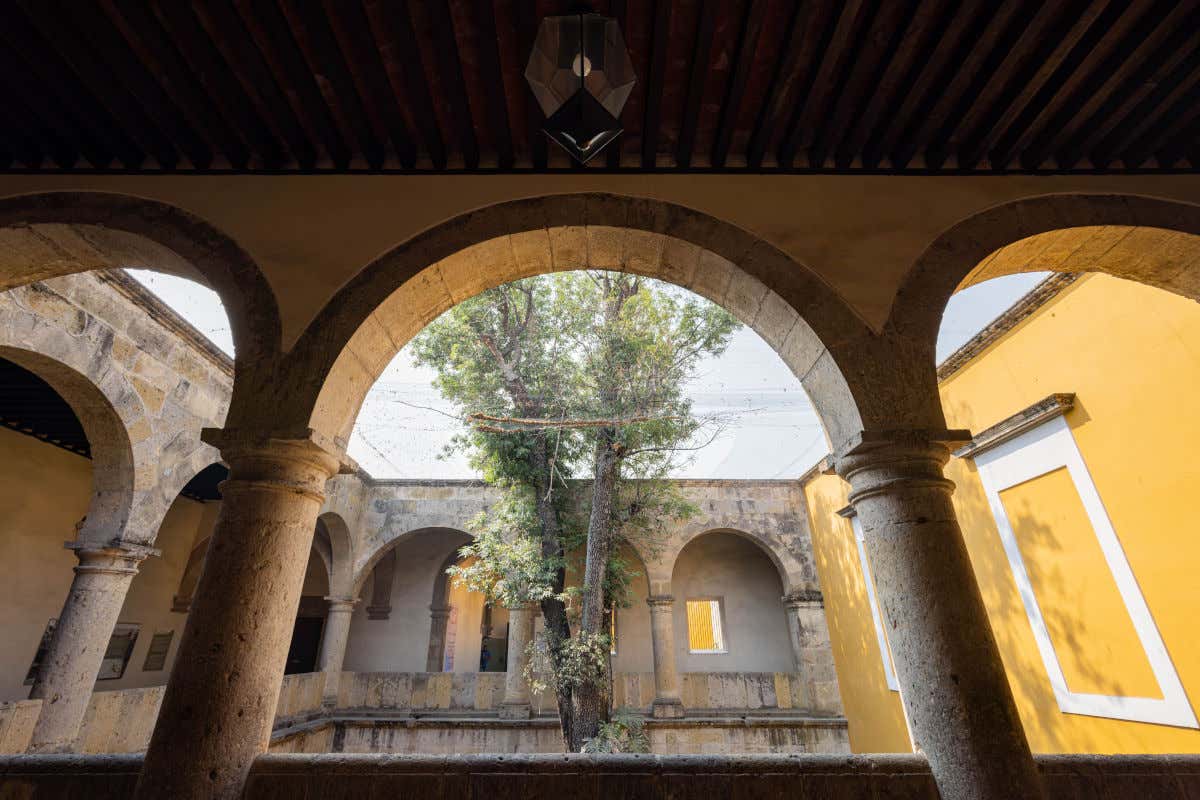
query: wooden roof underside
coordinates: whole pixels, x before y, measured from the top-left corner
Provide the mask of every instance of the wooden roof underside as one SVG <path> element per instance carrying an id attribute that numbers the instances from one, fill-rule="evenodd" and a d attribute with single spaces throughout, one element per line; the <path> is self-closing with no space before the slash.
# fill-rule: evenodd
<path id="1" fill-rule="evenodd" d="M 595 10 L 620 20 L 639 80 L 623 114 L 624 136 L 586 169 L 633 171 L 868 171 L 875 172 L 1182 171 L 1200 169 L 1200 13 L 1195 2 L 1082 0 L 875 0 L 597 0 Z M 16 0 L 0 5 L 0 91 L 6 111 L 0 130 L 0 170 L 155 172 L 556 171 L 578 169 L 540 133 L 542 118 L 522 75 L 540 19 L 569 9 L 559 0 L 236 0 Z"/>

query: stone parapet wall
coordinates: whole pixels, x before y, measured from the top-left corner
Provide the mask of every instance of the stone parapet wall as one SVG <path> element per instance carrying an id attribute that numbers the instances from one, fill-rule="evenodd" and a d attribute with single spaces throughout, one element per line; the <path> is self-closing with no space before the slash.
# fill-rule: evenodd
<path id="1" fill-rule="evenodd" d="M 146 749 L 155 724 L 165 687 L 159 687 L 93 693 L 78 737 L 72 751 L 87 754 L 141 752 Z M 285 676 L 281 690 L 277 713 L 279 718 L 295 719 L 321 711 L 321 693 L 324 683 L 324 673 Z M 26 700 L 13 703 L 0 704 L 0 753 L 22 753 L 28 747 L 42 700 Z"/>
<path id="2" fill-rule="evenodd" d="M 343 672 L 339 682 L 338 709 L 380 709 L 446 711 L 490 711 L 496 709 L 503 698 L 505 673 L 359 673 Z M 757 711 L 763 710 L 809 711 L 815 708 L 806 701 L 807 689 L 805 677 L 797 673 L 710 672 L 681 674 L 681 693 L 685 709 Z M 613 683 L 613 707 L 629 706 L 647 711 L 654 698 L 654 674 L 647 673 L 616 673 Z M 531 699 L 534 713 L 555 714 L 555 707 L 552 695 L 534 693 Z"/>
<path id="3" fill-rule="evenodd" d="M 445 714 L 424 716 L 404 714 L 332 712 L 332 716 L 276 732 L 271 747 L 272 753 L 363 753 L 416 755 L 495 754 L 562 754 L 563 746 L 558 719 L 545 716 L 528 720 L 506 720 L 490 717 Z M 646 728 L 654 754 L 748 754 L 849 753 L 849 744 L 845 720 L 795 716 L 703 717 L 666 720 L 647 719 Z"/>
<path id="4" fill-rule="evenodd" d="M 884 797 L 937 800 L 938 795 L 924 758 L 917 756 L 485 756 L 440 756 L 384 757 L 368 755 L 268 754 L 255 760 L 244 796 L 248 800 L 294 800 L 299 797 L 438 797 L 446 800 L 521 797 L 569 797 L 573 800 L 598 800 L 610 797 L 820 797 L 832 800 Z M 1106 756 L 1038 756 L 1049 797 L 1118 800 L 1190 800 L 1200 795 L 1200 755 Z M 100 756 L 13 756 L 0 758 L 0 796 L 57 800 L 125 800 L 132 796 L 141 764 L 140 755 Z"/>
<path id="5" fill-rule="evenodd" d="M 329 752 L 333 746 L 329 715 L 344 725 L 344 752 L 558 752 L 561 748 L 552 696 L 533 694 L 533 712 L 544 717 L 531 723 L 501 723 L 492 716 L 503 698 L 505 673 L 342 673 L 337 707 L 323 710 L 324 672 L 286 676 L 277 705 L 275 750 L 286 752 Z M 813 714 L 804 706 L 802 676 L 789 673 L 687 673 L 681 676 L 683 700 L 691 718 L 709 719 L 707 733 L 696 733 L 698 719 L 676 723 L 650 722 L 655 752 L 707 752 L 703 747 L 723 745 L 721 752 L 846 752 L 845 719 Z M 142 752 L 149 741 L 165 687 L 94 693 L 74 750 L 84 754 Z M 0 704 L 0 753 L 21 753 L 27 748 L 41 703 L 40 699 Z M 620 673 L 614 676 L 614 705 L 648 709 L 653 699 L 653 673 Z M 437 715 L 434 729 L 414 733 L 418 715 Z M 380 738 L 390 725 L 408 727 L 410 733 L 394 732 L 385 735 L 397 743 L 390 751 Z M 732 719 L 749 712 L 763 718 L 752 724 Z M 835 730 L 834 739 L 823 739 L 807 730 Z M 355 736 L 375 736 L 369 746 L 356 744 Z M 500 735 L 510 728 L 518 733 Z"/>

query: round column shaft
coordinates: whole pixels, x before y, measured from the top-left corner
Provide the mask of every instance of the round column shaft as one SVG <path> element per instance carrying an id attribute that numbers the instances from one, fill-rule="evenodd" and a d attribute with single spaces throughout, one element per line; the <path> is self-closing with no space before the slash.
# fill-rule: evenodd
<path id="1" fill-rule="evenodd" d="M 327 707 L 336 707 L 340 682 L 354 606 L 358 601 L 354 597 L 325 597 L 329 604 L 322 643 L 320 659 L 320 667 L 325 679 L 322 698 L 323 705 Z"/>
<path id="2" fill-rule="evenodd" d="M 675 642 L 673 622 L 674 597 L 670 595 L 656 595 L 646 598 L 650 609 L 652 644 L 655 679 L 655 697 L 652 707 L 653 716 L 657 718 L 675 718 L 684 716 L 675 659 Z"/>
<path id="3" fill-rule="evenodd" d="M 1039 774 L 1033 760 L 951 501 L 954 486 L 942 473 L 950 452 L 944 441 L 951 438 L 907 431 L 865 440 L 837 458 L 837 470 L 851 485 L 850 501 L 859 519 L 915 747 L 927 757 L 943 800 L 986 800 L 1035 799 L 1044 797 Z"/>
<path id="4" fill-rule="evenodd" d="M 128 590 L 142 560 L 157 551 L 145 546 L 115 544 L 107 546 L 68 541 L 66 546 L 74 551 L 79 561 L 69 592 L 52 634 L 48 650 L 30 694 L 30 699 L 42 699 L 42 705 L 28 749 L 30 753 L 69 753 L 79 734 L 102 662 Z"/>
<path id="5" fill-rule="evenodd" d="M 509 638 L 507 646 L 507 667 L 505 681 L 505 696 L 500 708 L 500 717 L 510 719 L 531 717 L 531 703 L 529 682 L 526 675 L 526 669 L 529 662 L 529 645 L 532 640 L 534 609 L 533 604 L 523 604 L 515 607 L 509 607 Z"/>
<path id="6" fill-rule="evenodd" d="M 307 562 L 326 481 L 337 469 L 337 460 L 310 440 L 242 439 L 225 430 L 217 443 L 232 476 L 222 484 L 222 507 L 134 797 L 140 800 L 167 798 L 187 800 L 240 798 L 253 758 L 267 750 Z"/>

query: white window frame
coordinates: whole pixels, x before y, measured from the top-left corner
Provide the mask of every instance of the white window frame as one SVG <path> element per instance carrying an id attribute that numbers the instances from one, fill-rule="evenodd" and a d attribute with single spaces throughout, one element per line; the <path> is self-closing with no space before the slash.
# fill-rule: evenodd
<path id="1" fill-rule="evenodd" d="M 884 627 L 877 599 L 874 580 L 869 561 L 865 550 L 864 535 L 858 516 L 853 514 L 850 519 L 857 547 L 860 563 L 864 578 L 867 597 L 875 630 L 887 688 L 898 693 L 900 689 Z"/>
<path id="2" fill-rule="evenodd" d="M 715 613 L 716 617 L 713 622 L 716 631 L 720 634 L 719 639 L 723 647 L 716 649 L 691 649 L 690 627 L 687 632 L 688 646 L 688 652 L 692 655 L 723 655 L 729 653 L 729 645 L 726 633 L 724 619 L 724 602 L 722 597 L 702 596 L 700 597 L 690 597 L 685 599 L 684 609 L 686 622 L 690 625 L 690 620 L 687 613 L 687 604 L 693 602 L 705 602 L 710 604 L 710 615 Z"/>
<path id="3" fill-rule="evenodd" d="M 1066 713 L 1189 728 L 1200 728 L 1184 688 L 1141 591 L 1122 546 L 1065 417 L 1060 415 L 974 456 L 978 472 L 1060 711 Z M 1070 691 L 1011 524 L 1000 497 L 1001 491 L 1065 467 L 1075 487 L 1160 690 L 1163 698 L 1116 696 Z"/>

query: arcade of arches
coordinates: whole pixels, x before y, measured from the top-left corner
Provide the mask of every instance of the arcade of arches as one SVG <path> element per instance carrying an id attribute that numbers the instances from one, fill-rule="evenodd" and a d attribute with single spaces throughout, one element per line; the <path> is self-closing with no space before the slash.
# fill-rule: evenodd
<path id="1" fill-rule="evenodd" d="M 1042 385 L 1044 401 L 972 415 L 946 403 L 933 352 L 942 310 L 956 289 L 1015 272 L 1100 273 L 1157 288 L 1194 332 L 1200 261 L 1200 187 L 1187 176 L 1010 178 L 730 177 L 721 178 L 574 175 L 538 178 L 309 177 L 71 178 L 6 177 L 0 221 L 0 355 L 71 411 L 84 432 L 92 463 L 2 429 L 0 437 L 33 476 L 66 473 L 87 517 L 68 546 L 78 560 L 73 579 L 32 521 L 70 531 L 67 498 L 38 500 L 13 547 L 56 575 L 51 589 L 13 589 L 41 603 L 19 623 L 40 635 L 49 617 L 57 620 L 37 658 L 30 744 L 35 752 L 69 749 L 100 714 L 91 689 L 138 689 L 166 682 L 138 778 L 137 797 L 236 797 L 281 764 L 264 755 L 274 738 L 294 751 L 383 740 L 418 751 L 439 735 L 423 717 L 431 709 L 487 716 L 461 748 L 541 751 L 554 736 L 520 668 L 535 622 L 531 608 L 487 608 L 443 579 L 471 516 L 488 506 L 488 488 L 470 483 L 372 480 L 344 452 L 364 395 L 400 348 L 438 314 L 479 291 L 523 276 L 577 268 L 625 269 L 681 285 L 722 305 L 762 336 L 800 380 L 822 418 L 833 455 L 801 482 L 695 481 L 684 486 L 704 510 L 657 555 L 638 559 L 646 602 L 615 612 L 617 697 L 647 712 L 658 752 L 751 752 L 755 736 L 805 752 L 891 749 L 905 735 L 920 758 L 851 768 L 931 775 L 942 798 L 1038 797 L 1057 767 L 1031 755 L 1026 685 L 1014 676 L 1007 636 L 991 608 L 998 582 L 977 572 L 979 538 L 951 494 L 1041 422 L 1099 412 L 1077 386 Z M 154 268 L 207 282 L 224 300 L 238 351 L 233 363 L 205 346 L 181 321 L 108 271 L 120 267 Z M 1192 665 L 1178 662 L 1177 692 L 1163 678 L 1165 626 L 1147 652 L 1163 709 L 1115 718 L 1184 729 L 1196 723 L 1183 686 Z M 899 697 L 885 696 L 896 736 L 880 734 L 856 653 L 870 653 Z M 1047 303 L 1093 298 L 1099 284 L 1088 277 L 1050 293 L 1004 330 L 1017 330 Z M 1080 664 L 1062 656 L 1070 696 L 1085 705 L 1110 690 L 1079 691 Z M 346 723 L 338 710 L 390 707 L 392 724 Z M 16 699 L 29 664 L 5 663 L 5 699 Z M 845 589 L 845 569 L 859 558 L 871 575 L 857 594 Z M 707 646 L 691 639 L 693 614 L 709 613 Z M 95 683 L 116 660 L 127 667 L 109 687 Z"/>

